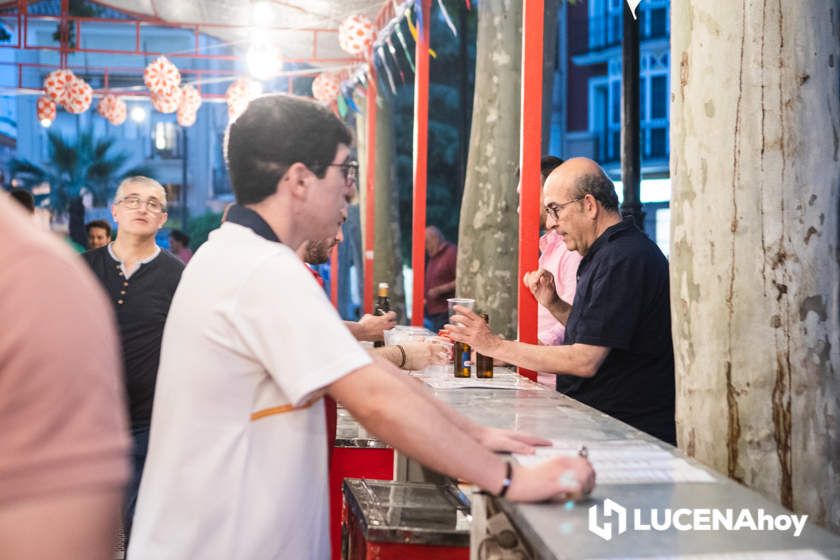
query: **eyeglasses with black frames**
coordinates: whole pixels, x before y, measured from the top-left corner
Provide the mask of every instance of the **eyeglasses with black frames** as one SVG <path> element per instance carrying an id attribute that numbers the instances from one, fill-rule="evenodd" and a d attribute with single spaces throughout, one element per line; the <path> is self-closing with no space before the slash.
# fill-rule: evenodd
<path id="1" fill-rule="evenodd" d="M 558 220 L 560 212 L 567 206 L 573 203 L 583 200 L 586 196 L 580 196 L 561 204 L 553 203 L 549 204 L 545 206 L 547 212 L 554 220 Z"/>
<path id="2" fill-rule="evenodd" d="M 326 166 L 335 166 L 340 168 L 342 175 L 346 181 L 351 182 L 357 182 L 358 178 L 359 163 L 356 161 L 351 161 L 338 164 L 329 164 Z"/>

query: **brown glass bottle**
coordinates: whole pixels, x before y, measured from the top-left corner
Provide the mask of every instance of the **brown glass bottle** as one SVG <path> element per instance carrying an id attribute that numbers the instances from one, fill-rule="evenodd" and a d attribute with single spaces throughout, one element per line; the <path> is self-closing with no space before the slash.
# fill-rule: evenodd
<path id="1" fill-rule="evenodd" d="M 493 378 L 493 357 L 483 355 L 479 353 L 476 353 L 476 377 L 483 379 Z M 480 313 L 479 316 L 487 323 L 489 323 L 489 316 L 485 313 Z"/>
<path id="2" fill-rule="evenodd" d="M 374 314 L 380 316 L 384 315 L 391 310 L 389 296 L 389 284 L 387 283 L 383 282 L 378 284 L 378 295 L 375 307 Z M 380 347 L 384 346 L 384 341 L 374 341 L 374 347 Z"/>
<path id="3" fill-rule="evenodd" d="M 471 361 L 471 348 L 468 344 L 459 342 L 454 342 L 454 377 L 461 378 L 467 378 L 471 377 L 472 366 Z"/>

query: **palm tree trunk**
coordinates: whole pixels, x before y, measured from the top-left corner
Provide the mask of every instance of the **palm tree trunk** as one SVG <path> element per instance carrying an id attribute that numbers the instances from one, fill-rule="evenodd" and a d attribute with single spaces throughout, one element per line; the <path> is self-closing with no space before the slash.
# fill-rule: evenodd
<path id="1" fill-rule="evenodd" d="M 85 209 L 81 195 L 77 196 L 70 199 L 68 206 L 68 220 L 69 236 L 71 240 L 83 247 L 87 247 L 87 238 L 85 230 Z"/>

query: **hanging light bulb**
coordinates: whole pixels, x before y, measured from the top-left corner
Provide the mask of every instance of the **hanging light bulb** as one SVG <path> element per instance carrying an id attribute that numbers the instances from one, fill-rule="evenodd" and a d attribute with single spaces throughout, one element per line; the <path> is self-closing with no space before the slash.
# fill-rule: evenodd
<path id="1" fill-rule="evenodd" d="M 271 25 L 274 15 L 272 7 L 270 2 L 265 0 L 260 0 L 252 4 L 251 19 L 253 25 L 261 27 L 266 27 Z"/>
<path id="2" fill-rule="evenodd" d="M 276 76 L 280 68 L 280 58 L 277 50 L 268 39 L 267 35 L 263 33 L 257 33 L 252 40 L 246 56 L 246 60 L 250 74 L 255 78 L 262 81 L 267 80 Z"/>
<path id="3" fill-rule="evenodd" d="M 50 127 L 53 121 L 51 119 L 45 118 L 40 120 L 40 123 L 42 127 L 46 128 Z"/>
<path id="4" fill-rule="evenodd" d="M 146 118 L 146 112 L 144 108 L 140 106 L 134 106 L 131 110 L 131 118 L 134 122 L 139 123 L 143 122 Z"/>

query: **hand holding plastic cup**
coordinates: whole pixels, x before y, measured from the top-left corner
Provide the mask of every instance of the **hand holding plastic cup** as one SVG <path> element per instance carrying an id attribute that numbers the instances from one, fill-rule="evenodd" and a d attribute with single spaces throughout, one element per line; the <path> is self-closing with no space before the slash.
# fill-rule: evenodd
<path id="1" fill-rule="evenodd" d="M 454 310 L 454 306 L 458 305 L 468 309 L 470 311 L 474 311 L 475 305 L 475 299 L 467 298 L 447 298 L 448 308 L 448 312 L 451 324 L 451 317 L 458 313 Z"/>

